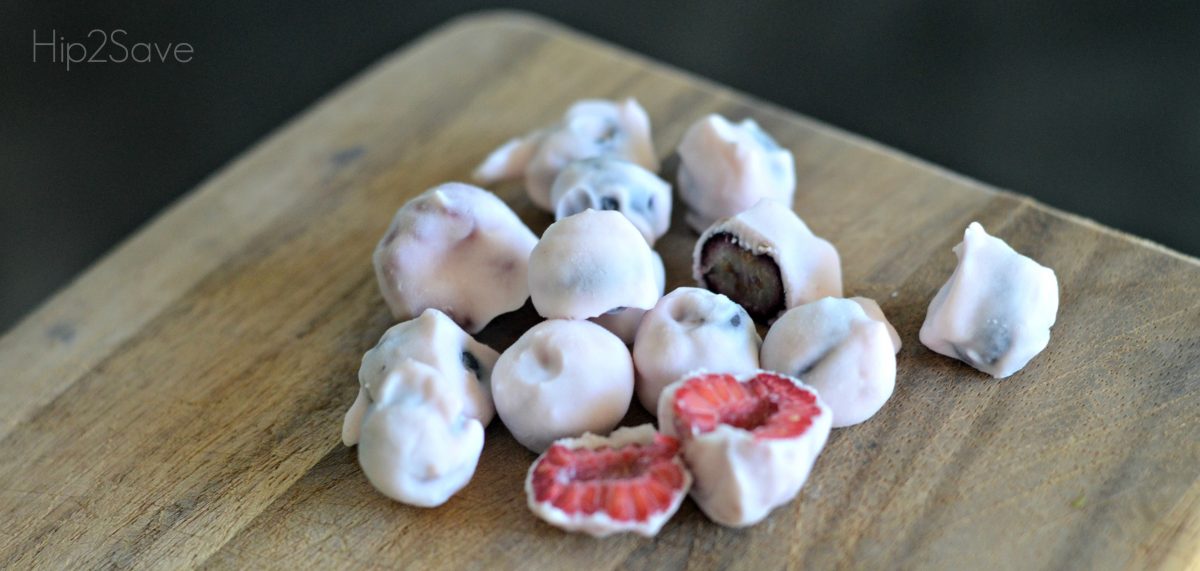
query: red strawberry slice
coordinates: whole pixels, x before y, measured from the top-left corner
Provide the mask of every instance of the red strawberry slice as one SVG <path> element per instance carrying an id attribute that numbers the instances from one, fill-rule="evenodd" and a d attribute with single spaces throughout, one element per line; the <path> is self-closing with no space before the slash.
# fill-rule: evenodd
<path id="1" fill-rule="evenodd" d="M 832 414 L 813 389 L 794 378 L 770 372 L 758 371 L 740 376 L 701 372 L 677 381 L 664 389 L 659 402 L 659 421 L 664 434 L 679 436 L 683 446 L 683 456 L 696 481 L 691 494 L 702 510 L 714 521 L 728 526 L 745 526 L 761 521 L 772 509 L 789 501 L 799 492 L 830 432 Z"/>
<path id="2" fill-rule="evenodd" d="M 549 447 L 533 464 L 526 481 L 530 510 L 553 525 L 572 531 L 582 531 L 598 537 L 620 532 L 633 532 L 652 537 L 678 508 L 691 484 L 691 478 L 680 457 L 680 445 L 678 439 L 660 434 L 649 424 L 633 428 L 620 428 L 607 438 L 588 433 L 578 439 L 561 439 Z"/>
<path id="3" fill-rule="evenodd" d="M 812 424 L 812 418 L 820 413 L 816 392 L 795 384 L 790 380 L 777 374 L 763 372 L 756 375 L 741 383 L 730 374 L 704 374 L 694 377 L 676 390 L 674 399 L 675 427 L 679 434 L 690 435 L 710 432 L 720 424 L 727 424 L 747 431 L 762 439 L 795 437 L 805 432 Z"/>

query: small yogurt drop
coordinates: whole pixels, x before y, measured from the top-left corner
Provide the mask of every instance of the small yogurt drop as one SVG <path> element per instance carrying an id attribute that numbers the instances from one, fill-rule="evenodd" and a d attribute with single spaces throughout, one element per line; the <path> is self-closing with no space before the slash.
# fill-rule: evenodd
<path id="1" fill-rule="evenodd" d="M 581 100 L 572 105 L 559 123 L 509 141 L 491 153 L 475 171 L 474 177 L 481 185 L 524 176 L 527 193 L 535 205 L 552 213 L 555 207 L 551 199 L 551 188 L 560 171 L 569 163 L 576 160 L 602 156 L 612 156 L 634 162 L 651 171 L 659 171 L 659 162 L 652 145 L 650 120 L 644 109 L 632 97 L 619 102 L 604 100 Z"/>
<path id="2" fill-rule="evenodd" d="M 363 414 L 373 401 L 371 395 L 379 392 L 379 387 L 407 361 L 415 361 L 433 368 L 437 373 L 436 383 L 438 390 L 460 395 L 465 416 L 481 421 L 481 425 L 487 426 L 495 415 L 490 390 L 491 372 L 499 356 L 495 350 L 476 341 L 443 313 L 433 309 L 426 309 L 418 318 L 395 325 L 386 331 L 378 343 L 364 355 L 359 371 L 360 392 L 343 423 L 343 442 L 347 447 L 358 443 Z"/>
<path id="3" fill-rule="evenodd" d="M 693 256 L 693 275 L 701 287 L 723 294 L 744 307 L 755 320 L 771 321 L 786 309 L 828 296 L 842 297 L 840 260 L 837 251 L 829 242 L 814 235 L 799 217 L 787 205 L 771 199 L 763 199 L 750 209 L 716 223 L 703 232 L 696 244 Z"/>
<path id="4" fill-rule="evenodd" d="M 662 293 L 658 283 L 661 260 L 656 260 L 653 252 L 631 223 L 618 212 L 587 210 L 551 224 L 533 250 L 529 260 L 528 285 L 533 305 L 539 314 L 549 319 L 588 319 L 621 308 L 650 309 Z"/>
<path id="5" fill-rule="evenodd" d="M 384 495 L 401 502 L 420 507 L 434 507 L 442 504 L 469 482 L 476 468 L 484 441 L 483 426 L 478 420 L 464 414 L 462 393 L 444 388 L 440 372 L 432 366 L 408 358 L 396 367 L 370 394 L 371 402 L 363 413 L 358 450 L 359 463 L 371 484 Z"/>
<path id="6" fill-rule="evenodd" d="M 641 405 L 652 414 L 657 414 L 659 398 L 663 388 L 692 371 L 702 369 L 719 372 L 740 373 L 757 370 L 759 366 L 759 349 L 761 342 L 753 321 L 743 308 L 725 296 L 697 288 L 681 287 L 662 298 L 643 318 L 633 346 L 633 356 L 636 374 L 636 392 Z"/>
<path id="7" fill-rule="evenodd" d="M 531 328 L 500 356 L 493 373 L 492 384 L 497 413 L 517 441 L 534 452 L 541 452 L 556 439 L 579 436 L 587 432 L 607 435 L 626 414 L 632 399 L 634 381 L 632 360 L 626 346 L 615 336 L 596 324 L 581 320 L 548 320 Z"/>
<path id="8" fill-rule="evenodd" d="M 637 331 L 647 310 L 638 308 L 624 307 L 612 310 L 596 317 L 590 318 L 591 321 L 600 325 L 618 337 L 627 345 L 633 345 Z M 656 252 L 651 251 L 655 262 L 655 279 L 658 295 L 662 295 L 665 289 L 665 268 L 661 256 Z"/>
<path id="9" fill-rule="evenodd" d="M 816 389 L 832 412 L 832 428 L 838 428 L 857 424 L 868 419 L 880 410 L 893 393 L 896 374 L 896 344 L 890 336 L 886 320 L 871 317 L 857 300 L 830 297 L 790 309 L 772 325 L 762 344 L 762 368 L 794 376 Z"/>
<path id="10" fill-rule="evenodd" d="M 781 147 L 750 118 L 733 125 L 722 116 L 713 114 L 694 123 L 686 132 L 678 148 L 680 162 L 678 177 L 681 198 L 688 208 L 686 222 L 698 233 L 716 220 L 733 216 L 751 207 L 764 198 L 774 199 L 790 208 L 793 200 L 795 185 L 794 161 L 791 152 Z"/>
<path id="11" fill-rule="evenodd" d="M 919 335 L 921 342 L 933 351 L 958 359 L 996 378 L 1005 378 L 1020 370 L 1047 346 L 1058 308 L 1058 284 L 1054 271 L 1017 252 L 1001 239 L 988 235 L 979 222 L 972 222 L 965 231 L 964 240 L 953 249 L 959 260 L 955 271 L 932 300 Z"/>
<path id="12" fill-rule="evenodd" d="M 738 375 L 698 372 L 669 385 L 663 390 L 659 403 L 659 427 L 663 434 L 679 438 L 683 443 L 683 457 L 694 478 L 691 495 L 703 512 L 712 520 L 725 526 L 740 527 L 754 524 L 765 518 L 774 508 L 792 500 L 803 486 L 830 433 L 831 412 L 814 390 L 794 378 L 769 372 L 759 371 Z"/>
<path id="13" fill-rule="evenodd" d="M 528 297 L 527 267 L 530 253 L 538 239 L 507 205 L 491 192 L 462 183 L 447 183 L 431 189 L 406 203 L 396 214 L 373 256 L 377 279 L 383 297 L 398 321 L 410 319 L 428 308 L 438 308 L 469 332 L 476 333 L 497 316 L 520 308 Z"/>
<path id="14" fill-rule="evenodd" d="M 551 201 L 555 206 L 555 219 L 561 219 L 589 209 L 619 211 L 629 219 L 651 246 L 667 231 L 670 223 L 672 200 L 671 186 L 651 172 L 635 163 L 609 156 L 574 161 L 566 166 L 555 179 L 551 192 Z"/>

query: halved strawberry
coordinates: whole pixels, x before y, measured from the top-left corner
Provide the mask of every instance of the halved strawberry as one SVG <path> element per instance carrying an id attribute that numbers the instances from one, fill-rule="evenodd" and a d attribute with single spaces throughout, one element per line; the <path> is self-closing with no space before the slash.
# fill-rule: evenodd
<path id="1" fill-rule="evenodd" d="M 582 531 L 598 537 L 620 532 L 633 532 L 652 537 L 678 508 L 693 481 L 679 455 L 679 440 L 658 433 L 651 424 L 637 427 L 617 429 L 607 438 L 588 433 L 579 438 L 557 440 L 531 466 L 526 482 L 529 507 L 537 515 L 553 525 L 571 531 Z"/>
<path id="2" fill-rule="evenodd" d="M 731 526 L 745 526 L 761 521 L 774 508 L 793 499 L 805 481 L 830 432 L 832 414 L 813 389 L 794 378 L 770 372 L 759 371 L 740 376 L 701 372 L 690 375 L 666 387 L 660 398 L 658 409 L 661 430 L 665 435 L 678 435 L 683 444 L 683 457 L 697 480 L 691 494 L 703 511 L 716 522 Z"/>
<path id="3" fill-rule="evenodd" d="M 741 382 L 730 374 L 706 374 L 695 377 L 677 389 L 674 400 L 675 428 L 679 434 L 698 434 L 712 431 L 721 423 L 750 431 L 756 438 L 790 438 L 804 433 L 812 424 L 812 418 L 820 413 L 815 391 L 803 385 L 798 385 L 788 378 L 772 373 L 758 373 Z"/>

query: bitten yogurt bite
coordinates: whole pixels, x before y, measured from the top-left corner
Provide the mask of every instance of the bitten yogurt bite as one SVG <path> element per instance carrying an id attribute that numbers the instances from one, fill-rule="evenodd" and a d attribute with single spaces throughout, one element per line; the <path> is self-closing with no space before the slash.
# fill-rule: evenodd
<path id="1" fill-rule="evenodd" d="M 701 287 L 725 295 L 742 306 L 755 320 L 770 321 L 787 309 L 828 296 L 842 297 L 840 260 L 837 251 L 829 242 L 814 235 L 799 217 L 787 205 L 771 199 L 763 199 L 751 208 L 734 216 L 717 222 L 703 232 L 696 244 L 693 256 L 693 275 Z"/>
<path id="2" fill-rule="evenodd" d="M 498 315 L 519 309 L 529 296 L 527 274 L 529 257 L 538 239 L 507 205 L 491 192 L 462 183 L 448 183 L 433 188 L 413 199 L 400 208 L 374 252 L 373 259 L 380 291 L 397 320 L 408 320 L 430 307 L 442 311 L 469 332 L 476 333 Z"/>
<path id="3" fill-rule="evenodd" d="M 880 410 L 892 394 L 895 386 L 897 345 L 892 340 L 886 322 L 871 317 L 856 300 L 829 297 L 790 309 L 772 325 L 762 344 L 762 368 L 797 377 L 816 390 L 832 412 L 832 428 L 839 428 L 863 422 Z"/>
<path id="4" fill-rule="evenodd" d="M 680 445 L 677 439 L 659 434 L 649 423 L 637 427 L 616 429 L 608 438 L 587 433 L 580 437 L 558 440 L 532 464 L 525 482 L 528 504 L 533 513 L 550 524 L 568 531 L 581 531 L 598 538 L 627 531 L 652 538 L 678 509 L 693 481 L 680 456 Z"/>
<path id="5" fill-rule="evenodd" d="M 628 349 L 616 336 L 592 322 L 580 320 L 548 320 L 531 328 L 500 356 L 492 375 L 492 387 L 497 413 L 517 441 L 534 452 L 541 452 L 556 439 L 579 436 L 586 432 L 606 434 L 616 426 L 628 411 L 633 391 L 633 365 Z"/>
<path id="6" fill-rule="evenodd" d="M 529 258 L 528 285 L 532 303 L 539 314 L 549 319 L 585 319 L 599 316 L 615 309 L 625 308 L 650 309 L 659 298 L 662 289 L 658 286 L 659 261 L 632 223 L 618 212 L 587 210 L 553 223 L 547 228 Z"/>
<path id="7" fill-rule="evenodd" d="M 651 246 L 668 230 L 671 215 L 672 201 L 671 186 L 651 172 L 633 162 L 609 156 L 573 161 L 559 173 L 551 189 L 551 201 L 555 206 L 555 219 L 561 219 L 589 209 L 618 211 L 630 220 Z"/>
<path id="8" fill-rule="evenodd" d="M 664 296 L 643 318 L 634 342 L 633 353 L 636 376 L 635 388 L 640 404 L 652 414 L 657 414 L 659 397 L 664 387 L 693 371 L 701 369 L 731 373 L 749 372 L 759 369 L 759 350 L 761 342 L 753 321 L 744 309 L 725 296 L 697 288 L 681 287 Z"/>
<path id="9" fill-rule="evenodd" d="M 734 125 L 722 116 L 713 114 L 694 123 L 686 132 L 678 148 L 680 162 L 678 177 L 681 198 L 688 208 L 686 222 L 698 233 L 717 220 L 735 215 L 751 207 L 764 198 L 773 199 L 791 208 L 795 187 L 794 160 L 791 152 L 781 147 L 750 118 Z"/>
<path id="10" fill-rule="evenodd" d="M 553 212 L 555 207 L 550 198 L 553 182 L 563 168 L 572 161 L 599 156 L 612 156 L 634 162 L 651 171 L 659 171 L 659 162 L 652 145 L 650 120 L 644 109 L 632 97 L 619 102 L 604 100 L 581 100 L 571 106 L 561 121 L 554 125 L 508 141 L 489 155 L 474 173 L 474 178 L 483 185 L 524 176 L 527 193 L 534 204 L 545 211 Z"/>
<path id="11" fill-rule="evenodd" d="M 664 389 L 659 402 L 659 427 L 663 434 L 678 437 L 683 443 L 684 459 L 695 480 L 691 495 L 703 512 L 716 523 L 733 527 L 748 526 L 761 521 L 775 508 L 792 500 L 803 485 L 830 432 L 831 413 L 814 390 L 792 377 L 763 371 L 738 375 L 701 372 L 675 382 Z"/>
<path id="12" fill-rule="evenodd" d="M 343 441 L 346 446 L 354 446 L 358 441 L 363 415 L 373 401 L 371 395 L 379 393 L 379 388 L 391 376 L 396 374 L 407 361 L 415 361 L 433 368 L 437 373 L 437 378 L 432 380 L 440 391 L 460 394 L 464 415 L 478 420 L 486 428 L 495 414 L 490 389 L 491 372 L 499 356 L 495 350 L 475 340 L 444 314 L 434 309 L 427 309 L 418 318 L 389 327 L 375 347 L 364 354 L 358 374 L 360 385 L 358 397 L 345 417 L 343 427 Z"/>
<path id="13" fill-rule="evenodd" d="M 465 414 L 463 394 L 444 388 L 440 372 L 428 365 L 410 359 L 403 362 L 374 389 L 362 418 L 358 450 L 358 460 L 368 480 L 381 493 L 400 502 L 421 507 L 434 507 L 442 504 L 469 482 L 476 468 L 483 445 L 483 426 L 480 421 Z"/>
<path id="14" fill-rule="evenodd" d="M 959 261 L 955 271 L 932 300 L 919 335 L 921 342 L 933 351 L 958 359 L 996 378 L 1005 378 L 1020 370 L 1047 346 L 1058 308 L 1058 284 L 1054 271 L 1017 252 L 1001 239 L 988 235 L 979 222 L 972 222 L 965 231 L 963 241 L 953 248 Z"/>

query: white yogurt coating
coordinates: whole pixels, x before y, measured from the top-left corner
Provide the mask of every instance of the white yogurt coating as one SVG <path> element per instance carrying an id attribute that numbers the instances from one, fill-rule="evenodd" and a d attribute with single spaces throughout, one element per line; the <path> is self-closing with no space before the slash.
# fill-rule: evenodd
<path id="1" fill-rule="evenodd" d="M 839 428 L 864 422 L 880 410 L 893 393 L 896 374 L 896 346 L 889 334 L 886 322 L 871 317 L 856 300 L 829 297 L 787 310 L 771 327 L 763 341 L 761 357 L 763 368 L 796 377 L 815 389 L 832 411 L 832 428 Z"/>
<path id="2" fill-rule="evenodd" d="M 547 320 L 531 328 L 500 356 L 492 375 L 492 387 L 497 413 L 516 440 L 529 449 L 539 453 L 559 438 L 577 437 L 587 432 L 606 434 L 617 426 L 626 413 L 632 400 L 634 380 L 632 359 L 627 348 L 617 337 L 598 325 L 585 320 Z"/>
<path id="3" fill-rule="evenodd" d="M 684 485 L 672 495 L 670 507 L 664 511 L 656 513 L 646 520 L 635 523 L 616 521 L 603 511 L 587 514 L 582 512 L 568 513 L 548 502 L 537 502 L 533 487 L 533 477 L 537 462 L 530 466 L 525 482 L 528 507 L 536 516 L 561 529 L 586 533 L 594 537 L 605 537 L 615 533 L 632 532 L 645 537 L 654 537 L 666 522 L 676 513 L 692 484 L 692 478 L 681 458 L 674 460 L 683 469 Z M 653 442 L 657 432 L 651 423 L 634 427 L 624 427 L 616 429 L 607 437 L 586 433 L 578 438 L 561 439 L 555 442 L 571 449 L 608 447 L 618 449 L 630 444 L 647 444 Z"/>
<path id="4" fill-rule="evenodd" d="M 400 208 L 374 252 L 373 259 L 380 291 L 397 320 L 408 320 L 430 307 L 441 310 L 469 332 L 476 333 L 498 315 L 519 309 L 528 297 L 527 267 L 530 254 L 538 239 L 505 203 L 489 191 L 459 183 L 447 183 L 426 191 Z"/>
<path id="5" fill-rule="evenodd" d="M 651 171 L 658 172 L 659 162 L 652 145 L 650 120 L 644 109 L 632 97 L 619 102 L 604 100 L 581 100 L 571 106 L 561 121 L 551 126 L 508 141 L 489 155 L 473 174 L 476 181 L 486 184 L 524 176 L 526 189 L 531 201 L 541 209 L 552 213 L 551 188 L 560 171 L 572 161 L 599 156 L 612 156 L 634 162 Z"/>
<path id="6" fill-rule="evenodd" d="M 672 200 L 671 186 L 651 172 L 635 163 L 614 157 L 608 156 L 580 160 L 570 163 L 557 176 L 551 190 L 551 198 L 557 220 L 590 209 L 619 211 L 629 219 L 651 246 L 667 231 L 670 223 Z"/>
<path id="7" fill-rule="evenodd" d="M 607 312 L 597 317 L 589 318 L 589 320 L 600 325 L 618 337 L 627 345 L 633 345 L 639 327 L 647 310 L 638 308 L 625 307 Z M 665 289 L 665 268 L 661 256 L 656 252 L 652 251 L 655 264 L 655 278 L 658 295 L 662 295 Z"/>
<path id="8" fill-rule="evenodd" d="M 400 366 L 410 360 L 427 365 L 437 371 L 437 378 L 433 380 L 440 391 L 456 393 L 462 401 L 465 416 L 479 420 L 485 428 L 495 415 L 490 390 L 490 376 L 499 354 L 489 347 L 476 341 L 443 313 L 433 309 L 427 309 L 418 318 L 398 324 L 388 329 L 374 348 L 364 354 L 359 371 L 360 392 L 343 423 L 343 442 L 347 447 L 358 443 L 362 417 L 385 381 L 404 370 Z"/>
<path id="9" fill-rule="evenodd" d="M 551 319 L 584 319 L 596 317 L 618 308 L 650 309 L 661 295 L 661 289 L 657 284 L 661 260 L 656 260 L 653 252 L 631 222 L 618 212 L 587 210 L 550 224 L 533 250 L 529 260 L 528 287 L 533 305 L 541 316 Z"/>
<path id="10" fill-rule="evenodd" d="M 688 206 L 686 221 L 695 231 L 700 232 L 716 220 L 732 216 L 751 207 L 764 197 L 776 200 L 791 208 L 796 184 L 793 157 L 790 151 L 781 147 L 750 118 L 735 125 L 720 115 L 713 114 L 699 120 L 687 130 L 678 148 L 680 160 L 678 179 L 681 200 Z"/>
<path id="11" fill-rule="evenodd" d="M 659 402 L 658 423 L 661 433 L 682 439 L 685 461 L 694 478 L 691 495 L 703 512 L 714 522 L 731 527 L 745 527 L 762 521 L 773 509 L 794 499 L 805 482 L 830 433 L 832 413 L 817 395 L 816 402 L 821 412 L 813 418 L 811 426 L 797 437 L 786 439 L 759 439 L 751 432 L 723 423 L 712 431 L 696 435 L 677 435 L 673 404 L 674 393 L 687 378 L 669 384 L 663 391 Z M 741 383 L 755 376 L 757 371 L 736 376 Z M 792 378 L 796 384 L 808 390 L 813 390 Z"/>
<path id="12" fill-rule="evenodd" d="M 665 386 L 678 380 L 691 371 L 702 369 L 718 372 L 743 373 L 759 369 L 759 350 L 761 341 L 753 321 L 743 308 L 725 296 L 697 288 L 681 287 L 664 296 L 643 318 L 633 346 L 633 356 L 636 374 L 635 391 L 642 406 L 652 414 L 657 414 L 660 394 Z"/>
<path id="13" fill-rule="evenodd" d="M 440 372 L 431 366 L 409 359 L 400 364 L 374 390 L 372 401 L 363 413 L 357 451 L 359 463 L 372 486 L 385 495 L 400 502 L 421 507 L 434 507 L 442 504 L 470 481 L 483 448 L 484 430 L 480 421 L 464 414 L 462 394 L 444 388 Z"/>
<path id="14" fill-rule="evenodd" d="M 750 209 L 715 223 L 702 233 L 696 244 L 693 255 L 693 276 L 702 287 L 706 287 L 702 263 L 702 253 L 706 242 L 715 235 L 726 234 L 734 236 L 741 247 L 757 255 L 767 255 L 777 264 L 783 284 L 785 308 L 790 308 L 828 296 L 841 297 L 843 292 L 839 254 L 831 243 L 815 235 L 787 204 L 767 198 L 761 200 Z"/>
<path id="15" fill-rule="evenodd" d="M 852 297 L 847 299 L 855 302 L 861 307 L 868 317 L 885 325 L 894 347 L 895 353 L 898 353 L 902 347 L 902 343 L 898 333 L 894 327 L 887 319 L 878 303 L 872 299 L 861 297 Z"/>
<path id="16" fill-rule="evenodd" d="M 1001 239 L 988 235 L 979 222 L 972 222 L 965 231 L 963 241 L 953 248 L 959 260 L 956 269 L 932 300 L 919 335 L 921 342 L 933 351 L 958 359 L 996 378 L 1005 378 L 1020 370 L 1048 345 L 1051 327 L 1055 323 L 1059 300 L 1058 283 L 1054 271 L 1017 252 Z"/>

